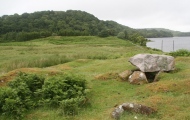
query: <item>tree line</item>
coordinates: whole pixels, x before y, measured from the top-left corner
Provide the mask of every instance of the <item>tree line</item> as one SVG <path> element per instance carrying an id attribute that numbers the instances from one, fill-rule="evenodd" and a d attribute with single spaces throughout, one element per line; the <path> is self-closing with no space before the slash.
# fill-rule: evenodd
<path id="1" fill-rule="evenodd" d="M 0 35 L 1 41 L 23 41 L 47 37 L 54 35 L 63 36 L 98 36 L 102 37 L 113 36 L 118 36 L 120 33 L 125 31 L 128 35 L 137 35 L 145 37 L 168 37 L 169 35 L 162 31 L 142 30 L 136 30 L 113 21 L 106 21 L 100 20 L 93 15 L 83 11 L 75 10 L 69 10 L 65 11 L 43 11 L 31 13 L 24 13 L 20 15 L 16 14 L 12 15 L 5 15 L 1 17 L 0 18 Z M 155 33 L 153 34 L 149 35 L 151 34 L 149 33 Z"/>
<path id="2" fill-rule="evenodd" d="M 153 38 L 168 37 L 173 37 L 173 34 L 169 31 L 160 30 L 152 29 L 146 30 L 148 29 L 138 29 L 138 31 L 137 29 L 138 33 L 141 33 L 139 34 L 147 38 Z"/>

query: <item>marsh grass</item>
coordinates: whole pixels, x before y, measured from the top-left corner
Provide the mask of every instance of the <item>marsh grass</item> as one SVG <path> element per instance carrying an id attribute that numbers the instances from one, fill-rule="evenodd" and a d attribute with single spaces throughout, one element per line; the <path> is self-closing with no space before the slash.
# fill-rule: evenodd
<path id="1" fill-rule="evenodd" d="M 0 71 L 3 72 L 7 72 L 16 69 L 26 67 L 38 67 L 42 68 L 43 67 L 47 67 L 68 62 L 79 59 L 91 59 L 95 60 L 96 59 L 101 60 L 112 59 L 116 59 L 122 57 L 128 56 L 128 54 L 133 55 L 138 52 L 138 50 L 132 51 L 130 51 L 130 47 L 134 47 L 135 46 L 128 41 L 121 40 L 117 38 L 113 37 L 104 38 L 94 37 L 84 37 L 86 36 L 80 37 L 81 36 L 77 37 L 51 37 L 44 39 L 39 39 L 31 41 L 23 42 L 19 42 L 1 43 L 0 46 L 0 56 L 1 54 L 0 63 L 0 67 L 1 65 Z M 143 50 L 146 51 L 146 49 Z"/>
<path id="2" fill-rule="evenodd" d="M 88 83 L 88 89 L 91 91 L 87 94 L 88 100 L 88 104 L 81 109 L 78 115 L 74 116 L 60 116 L 58 110 L 56 109 L 39 108 L 28 113 L 25 118 L 27 120 L 72 120 L 112 120 L 110 114 L 115 106 L 119 105 L 125 102 L 134 102 L 146 105 L 156 109 L 157 113 L 150 116 L 126 112 L 121 116 L 121 120 L 133 120 L 135 116 L 140 120 L 186 120 L 190 119 L 189 111 L 190 107 L 189 98 L 190 100 L 190 84 L 189 80 L 190 76 L 190 57 L 179 57 L 175 58 L 176 64 L 176 70 L 166 73 L 160 73 L 159 82 L 142 85 L 132 85 L 117 78 L 117 74 L 127 70 L 136 69 L 128 61 L 131 56 L 141 53 L 153 53 L 164 54 L 160 51 L 155 51 L 145 47 L 140 47 L 129 42 L 114 37 L 102 38 L 94 37 L 90 36 L 86 37 L 61 37 L 56 36 L 52 37 L 19 43 L 3 43 L 7 45 L 0 45 L 0 55 L 4 57 L 0 57 L 0 72 L 7 72 L 17 68 L 28 67 L 47 67 L 60 70 L 63 65 L 68 67 L 70 69 L 63 69 L 63 73 L 71 73 L 84 75 Z M 3 119 L 0 115 L 0 119 Z"/>

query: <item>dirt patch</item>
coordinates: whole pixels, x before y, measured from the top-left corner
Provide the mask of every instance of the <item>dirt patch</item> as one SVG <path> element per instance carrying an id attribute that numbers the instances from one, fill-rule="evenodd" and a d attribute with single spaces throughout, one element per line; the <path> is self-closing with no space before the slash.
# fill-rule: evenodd
<path id="1" fill-rule="evenodd" d="M 13 79 L 14 79 L 17 74 L 16 72 L 11 72 L 1 77 L 0 78 L 0 86 L 6 86 L 7 83 Z"/>
<path id="2" fill-rule="evenodd" d="M 20 68 L 22 69 L 18 69 L 11 71 L 0 77 L 0 86 L 6 86 L 7 83 L 12 80 L 17 76 L 19 72 L 24 72 L 29 73 L 30 72 L 31 73 L 40 71 L 35 68 Z"/>
<path id="3" fill-rule="evenodd" d="M 59 65 L 57 68 L 61 70 L 71 70 L 72 68 L 70 66 L 66 65 Z"/>
<path id="4" fill-rule="evenodd" d="M 95 76 L 95 79 L 101 80 L 105 80 L 116 79 L 118 78 L 118 73 L 110 72 L 109 73 L 101 74 Z"/>
<path id="5" fill-rule="evenodd" d="M 157 108 L 159 104 L 161 104 L 162 103 L 164 98 L 162 97 L 164 96 L 158 95 L 155 95 L 148 97 L 144 102 L 150 105 L 151 105 L 151 107 Z"/>
<path id="6" fill-rule="evenodd" d="M 148 90 L 156 93 L 159 92 L 186 92 L 190 91 L 190 81 L 188 80 L 185 80 L 181 81 L 167 81 L 156 83 L 152 83 L 146 86 L 146 91 L 148 88 Z"/>
<path id="7" fill-rule="evenodd" d="M 152 83 L 148 85 L 147 88 L 149 90 L 155 93 L 160 92 L 168 92 L 169 90 L 169 88 L 167 84 L 160 84 L 156 83 Z"/>
<path id="8" fill-rule="evenodd" d="M 12 80 L 17 76 L 19 72 L 32 73 L 39 74 L 44 73 L 48 75 L 49 76 L 57 75 L 57 74 L 61 72 L 53 68 L 44 68 L 46 69 L 38 68 L 19 68 L 21 69 L 17 69 L 9 72 L 0 77 L 0 86 L 6 86 L 8 82 Z"/>

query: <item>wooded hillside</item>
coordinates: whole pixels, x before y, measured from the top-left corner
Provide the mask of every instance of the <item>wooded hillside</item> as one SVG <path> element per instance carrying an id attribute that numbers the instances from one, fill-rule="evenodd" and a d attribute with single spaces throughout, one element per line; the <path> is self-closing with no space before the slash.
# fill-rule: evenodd
<path id="1" fill-rule="evenodd" d="M 65 36 L 98 36 L 98 35 L 103 37 L 110 36 L 117 36 L 118 34 L 119 33 L 124 31 L 128 33 L 128 34 L 137 33 L 145 37 L 169 37 L 173 36 L 170 32 L 153 30 L 136 30 L 113 21 L 106 21 L 100 20 L 93 15 L 83 11 L 73 10 L 70 10 L 66 11 L 45 11 L 30 13 L 24 13 L 21 15 L 16 14 L 12 15 L 5 15 L 1 17 L 0 18 L 0 36 L 3 41 L 24 41 L 33 39 L 46 37 L 54 35 Z"/>
<path id="2" fill-rule="evenodd" d="M 115 36 L 121 31 L 125 29 L 129 30 L 133 30 L 131 28 L 121 25 L 113 21 L 103 21 L 88 13 L 81 11 L 69 10 L 65 12 L 63 11 L 47 11 L 37 12 L 29 14 L 30 13 L 25 13 L 21 15 L 16 14 L 12 15 L 5 15 L 1 17 L 0 18 L 0 35 L 4 35 L 4 39 L 8 40 L 12 40 L 14 38 L 20 39 L 19 38 L 15 36 L 18 36 L 22 34 L 26 34 L 27 37 L 31 37 L 31 39 L 39 37 L 45 37 L 53 35 L 68 36 L 83 36 L 90 35 L 94 36 L 98 35 L 101 31 L 107 31 L 111 36 Z"/>

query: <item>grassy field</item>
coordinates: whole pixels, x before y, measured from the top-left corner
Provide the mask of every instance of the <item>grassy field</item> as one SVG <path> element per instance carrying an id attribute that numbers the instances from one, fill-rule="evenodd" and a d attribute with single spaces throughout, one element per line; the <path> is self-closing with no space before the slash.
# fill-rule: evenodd
<path id="1" fill-rule="evenodd" d="M 24 119 L 29 120 L 107 120 L 111 120 L 110 114 L 114 108 L 114 106 L 127 102 L 135 102 L 152 107 L 157 110 L 157 113 L 149 116 L 138 114 L 125 112 L 121 117 L 121 120 L 132 120 L 136 116 L 140 120 L 190 120 L 190 65 L 190 57 L 176 57 L 176 70 L 169 73 L 162 73 L 159 82 L 142 85 L 132 85 L 119 79 L 117 75 L 125 70 L 130 70 L 136 68 L 128 62 L 130 57 L 140 53 L 151 53 L 164 54 L 161 52 L 152 50 L 145 47 L 141 47 L 133 44 L 131 42 L 122 40 L 115 37 L 102 38 L 96 37 L 60 37 L 56 36 L 43 39 L 39 39 L 31 41 L 23 42 L 0 43 L 0 79 L 4 81 L 0 83 L 1 87 L 5 86 L 8 81 L 12 80 L 15 76 L 16 72 L 20 71 L 39 74 L 46 76 L 46 77 L 66 73 L 72 73 L 82 75 L 86 78 L 90 92 L 88 94 L 89 102 L 85 107 L 81 109 L 79 114 L 75 116 L 60 116 L 58 109 L 40 108 L 29 111 Z M 0 119 L 9 119 L 1 116 Z"/>

